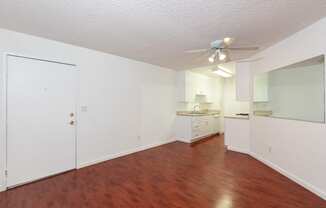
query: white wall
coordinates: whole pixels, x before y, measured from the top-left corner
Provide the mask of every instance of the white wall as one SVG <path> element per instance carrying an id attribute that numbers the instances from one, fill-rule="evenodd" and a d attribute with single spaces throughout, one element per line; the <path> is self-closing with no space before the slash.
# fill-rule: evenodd
<path id="1" fill-rule="evenodd" d="M 251 150 L 254 156 L 262 160 L 321 196 L 326 200 L 326 153 L 325 149 L 326 145 L 326 125 L 322 124 L 264 117 L 253 117 L 251 120 Z M 256 55 L 256 56 L 265 58 L 251 65 L 254 74 L 272 70 L 320 55 L 325 54 L 326 50 L 325 38 L 326 36 L 326 17 L 318 22 L 312 25 L 284 40 Z M 271 146 L 271 151 L 268 150 Z"/>
<path id="2" fill-rule="evenodd" d="M 83 166 L 111 158 L 140 149 L 170 141 L 173 137 L 172 127 L 175 115 L 175 72 L 172 70 L 112 55 L 27 35 L 0 29 L 0 54 L 3 58 L 5 53 L 9 52 L 34 57 L 76 64 L 80 71 L 80 81 L 79 104 L 83 106 L 88 106 L 88 112 L 78 112 L 78 166 Z M 0 170 L 0 190 L 5 182 L 4 172 L 5 168 L 5 144 L 4 125 L 5 119 L 3 115 L 4 110 L 3 83 L 1 78 L 1 104 Z M 1 57 L 0 62 L 0 74 L 2 79 L 4 62 Z"/>

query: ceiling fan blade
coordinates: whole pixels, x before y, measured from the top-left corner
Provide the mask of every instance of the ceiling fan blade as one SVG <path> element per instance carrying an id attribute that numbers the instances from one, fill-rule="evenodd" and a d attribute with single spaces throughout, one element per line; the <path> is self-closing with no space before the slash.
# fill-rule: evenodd
<path id="1" fill-rule="evenodd" d="M 196 57 L 195 56 L 193 60 L 196 62 L 198 61 L 207 60 L 212 54 L 211 50 L 208 50 L 202 53 L 199 53 Z"/>
<path id="2" fill-rule="evenodd" d="M 203 53 L 208 51 L 211 49 L 196 49 L 194 50 L 188 50 L 184 52 L 186 53 Z"/>
<path id="3" fill-rule="evenodd" d="M 257 50 L 260 48 L 258 47 L 227 47 L 224 49 L 233 50 L 237 50 L 241 51 L 246 50 L 254 50 L 252 51 Z"/>

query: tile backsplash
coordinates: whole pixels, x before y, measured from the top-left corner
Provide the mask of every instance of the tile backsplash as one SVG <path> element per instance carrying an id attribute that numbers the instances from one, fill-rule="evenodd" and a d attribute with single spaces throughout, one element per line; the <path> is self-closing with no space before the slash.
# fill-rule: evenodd
<path id="1" fill-rule="evenodd" d="M 195 106 L 200 106 L 195 108 L 197 109 L 195 110 L 202 110 L 200 111 L 206 110 L 210 110 L 217 109 L 214 103 L 204 103 L 188 102 L 178 102 L 177 105 L 177 111 L 193 111 Z"/>

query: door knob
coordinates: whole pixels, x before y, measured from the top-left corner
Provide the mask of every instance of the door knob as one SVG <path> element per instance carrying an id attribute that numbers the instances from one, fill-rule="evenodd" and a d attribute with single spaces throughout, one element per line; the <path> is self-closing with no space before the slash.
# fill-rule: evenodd
<path id="1" fill-rule="evenodd" d="M 74 113 L 70 113 L 70 117 L 73 117 L 74 115 Z"/>
<path id="2" fill-rule="evenodd" d="M 70 123 L 70 125 L 74 125 L 74 121 L 70 121 L 69 125 Z"/>

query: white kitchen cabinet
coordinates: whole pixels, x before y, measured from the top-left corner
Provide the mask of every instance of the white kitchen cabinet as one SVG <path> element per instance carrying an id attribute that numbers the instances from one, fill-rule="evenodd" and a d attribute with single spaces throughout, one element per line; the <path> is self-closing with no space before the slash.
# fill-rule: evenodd
<path id="1" fill-rule="evenodd" d="M 239 101 L 250 101 L 250 63 L 236 63 L 236 76 L 235 74 L 236 80 L 236 99 Z"/>
<path id="2" fill-rule="evenodd" d="M 219 133 L 219 118 L 217 115 L 213 116 L 209 115 L 210 116 L 178 116 L 176 117 L 175 128 L 176 139 L 185 142 L 190 143 L 217 133 Z"/>
<path id="3" fill-rule="evenodd" d="M 218 116 L 212 116 L 211 119 L 211 132 L 212 134 L 216 134 L 220 132 L 220 117 Z"/>
<path id="4" fill-rule="evenodd" d="M 269 98 L 268 97 L 268 73 L 265 73 L 261 74 L 254 76 L 254 92 L 253 101 L 256 102 L 268 102 Z"/>
<path id="5" fill-rule="evenodd" d="M 179 71 L 181 72 L 177 72 L 176 84 L 177 92 L 177 101 L 180 102 L 195 102 L 196 96 L 196 94 L 203 94 L 205 93 L 201 84 L 197 77 L 194 73 L 187 71 Z"/>
<path id="6" fill-rule="evenodd" d="M 191 129 L 192 133 L 191 135 L 191 139 L 194 139 L 202 137 L 210 133 L 209 130 L 209 122 L 207 117 L 192 117 L 191 120 Z"/>
<path id="7" fill-rule="evenodd" d="M 177 98 L 177 102 L 195 102 L 200 103 L 211 102 L 215 102 L 221 92 L 222 88 L 217 80 L 218 79 L 208 77 L 201 74 L 188 71 L 178 71 L 177 74 L 176 82 Z"/>

